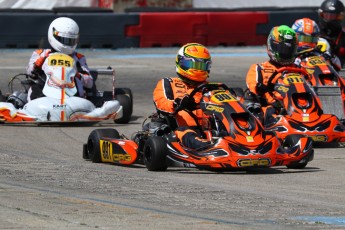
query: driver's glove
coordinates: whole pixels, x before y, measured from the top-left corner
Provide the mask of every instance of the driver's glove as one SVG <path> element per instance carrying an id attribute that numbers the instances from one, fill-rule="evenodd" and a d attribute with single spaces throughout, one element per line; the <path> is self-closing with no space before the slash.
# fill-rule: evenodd
<path id="1" fill-rule="evenodd" d="M 257 93 L 262 95 L 263 94 L 269 91 L 268 87 L 262 83 L 258 83 L 256 87 L 256 89 Z"/>
<path id="2" fill-rule="evenodd" d="M 176 98 L 173 103 L 174 109 L 180 108 L 181 109 L 185 109 L 191 111 L 192 111 L 196 109 L 196 104 L 194 98 L 191 98 L 187 95 L 182 98 Z"/>
<path id="3" fill-rule="evenodd" d="M 282 108 L 282 104 L 278 101 L 275 101 L 272 103 L 271 104 L 276 110 L 277 111 L 279 112 Z"/>
<path id="4" fill-rule="evenodd" d="M 33 67 L 34 70 L 41 69 L 44 62 L 46 58 L 47 57 L 39 57 L 34 63 L 34 69 Z"/>

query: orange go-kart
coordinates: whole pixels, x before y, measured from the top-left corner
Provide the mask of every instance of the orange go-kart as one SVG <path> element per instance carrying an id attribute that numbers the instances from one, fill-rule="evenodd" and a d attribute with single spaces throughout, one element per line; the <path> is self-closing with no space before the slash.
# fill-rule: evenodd
<path id="1" fill-rule="evenodd" d="M 345 142 L 345 127 L 335 115 L 331 114 L 325 114 L 322 108 L 321 101 L 311 86 L 304 78 L 309 75 L 304 69 L 288 67 L 282 67 L 272 74 L 268 80 L 268 86 L 270 89 L 271 94 L 276 100 L 281 102 L 282 108 L 279 115 L 276 118 L 274 122 L 266 123 L 265 127 L 270 130 L 275 131 L 279 137 L 283 139 L 290 134 L 305 134 L 312 138 L 314 142 L 324 142 L 328 143 L 333 142 Z"/>
<path id="2" fill-rule="evenodd" d="M 97 129 L 92 131 L 83 147 L 83 158 L 96 162 L 106 162 L 127 165 L 138 163 L 144 163 L 149 171 L 166 171 L 169 165 L 200 168 L 208 170 L 245 169 L 253 167 L 268 167 L 285 165 L 289 168 L 304 168 L 313 158 L 314 152 L 311 139 L 302 134 L 289 135 L 283 140 L 279 139 L 274 132 L 265 130 L 262 125 L 237 99 L 233 91 L 223 84 L 219 83 L 209 83 L 198 86 L 188 97 L 193 98 L 196 92 L 202 92 L 203 97 L 197 107 L 204 111 L 203 124 L 208 123 L 207 127 L 203 126 L 197 126 L 204 135 L 212 144 L 202 149 L 191 149 L 183 146 L 174 133 L 174 121 L 171 116 L 159 114 L 151 117 L 151 121 L 147 123 L 144 120 L 142 130 L 133 135 L 131 140 L 119 135 L 115 129 Z M 201 120 L 195 114 L 180 106 L 175 112 L 182 110 L 189 112 L 196 121 Z"/>
<path id="3" fill-rule="evenodd" d="M 308 81 L 312 86 L 321 101 L 324 113 L 330 113 L 336 115 L 340 121 L 342 121 L 345 125 L 345 81 L 333 67 L 321 56 L 311 56 L 305 55 L 305 58 L 302 54 L 301 63 L 301 67 L 307 71 L 308 75 L 306 76 Z"/>

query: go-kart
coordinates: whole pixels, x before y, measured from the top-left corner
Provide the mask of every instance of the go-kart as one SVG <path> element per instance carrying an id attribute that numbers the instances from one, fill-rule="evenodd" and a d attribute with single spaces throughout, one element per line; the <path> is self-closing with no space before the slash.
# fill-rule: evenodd
<path id="1" fill-rule="evenodd" d="M 310 136 L 314 142 L 323 142 L 327 143 L 334 142 L 345 142 L 345 127 L 334 114 L 324 114 L 320 100 L 315 92 L 308 82 L 304 79 L 309 75 L 304 69 L 288 67 L 283 67 L 273 73 L 268 80 L 268 86 L 271 96 L 281 103 L 280 113 L 274 119 L 270 119 L 271 122 L 265 121 L 265 128 L 276 132 L 278 137 L 283 139 L 290 134 L 304 134 Z"/>
<path id="2" fill-rule="evenodd" d="M 187 167 L 195 167 L 199 169 L 210 170 L 245 169 L 256 167 L 268 167 L 285 165 L 289 168 L 304 168 L 313 158 L 314 152 L 311 139 L 302 134 L 289 135 L 283 140 L 279 139 L 274 132 L 264 130 L 263 126 L 237 99 L 233 91 L 223 84 L 219 83 L 209 83 L 201 85 L 193 90 L 188 98 L 192 98 L 198 92 L 202 93 L 202 98 L 197 108 L 202 110 L 205 115 L 200 119 L 191 111 L 182 106 L 176 107 L 175 114 L 184 109 L 197 121 L 202 120 L 203 125 L 196 126 L 204 136 L 212 143 L 203 149 L 190 149 L 183 145 L 175 135 L 176 121 L 171 115 L 159 113 L 154 114 L 149 122 L 143 121 L 142 130 L 132 135 L 130 140 L 114 129 L 96 129 L 91 132 L 87 141 L 83 146 L 83 158 L 96 163 L 103 162 L 114 163 L 122 165 L 129 165 L 137 163 L 144 163 L 149 171 L 165 171 L 171 165 L 177 165 Z"/>
<path id="3" fill-rule="evenodd" d="M 336 115 L 341 122 L 345 125 L 345 81 L 333 67 L 321 56 L 309 56 L 308 52 L 305 54 L 301 54 L 301 61 L 300 66 L 306 70 L 308 74 L 306 77 L 307 81 L 311 84 L 321 101 L 324 113 L 328 113 Z"/>
<path id="4" fill-rule="evenodd" d="M 42 67 L 42 75 L 38 74 L 34 75 L 22 74 L 15 75 L 10 81 L 9 86 L 10 93 L 1 96 L 3 102 L 0 102 L 0 121 L 3 123 L 27 123 L 54 124 L 58 123 L 65 124 L 79 122 L 95 123 L 105 120 L 112 120 L 117 123 L 128 123 L 131 117 L 133 104 L 132 95 L 130 89 L 126 88 L 115 88 L 115 73 L 111 68 L 90 71 L 95 81 L 98 75 L 102 74 L 107 75 L 112 75 L 113 81 L 113 86 L 112 91 L 98 91 L 95 83 L 93 88 L 84 92 L 80 80 L 76 77 L 77 69 L 74 59 L 67 55 L 60 53 L 51 53 L 46 59 Z M 35 85 L 42 87 L 44 96 L 28 101 L 27 98 L 29 88 Z M 21 86 L 21 90 L 14 90 L 15 86 Z M 76 96 L 82 91 L 84 96 Z"/>

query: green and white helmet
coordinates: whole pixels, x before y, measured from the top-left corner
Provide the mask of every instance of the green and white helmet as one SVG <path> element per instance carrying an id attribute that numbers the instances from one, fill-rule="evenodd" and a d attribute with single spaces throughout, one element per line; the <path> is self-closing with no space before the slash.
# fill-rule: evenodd
<path id="1" fill-rule="evenodd" d="M 267 52 L 271 60 L 272 61 L 280 65 L 284 66 L 292 64 L 294 61 L 296 56 L 298 44 L 297 39 L 297 35 L 293 29 L 286 25 L 282 25 L 280 26 L 273 27 L 269 34 L 267 41 Z"/>

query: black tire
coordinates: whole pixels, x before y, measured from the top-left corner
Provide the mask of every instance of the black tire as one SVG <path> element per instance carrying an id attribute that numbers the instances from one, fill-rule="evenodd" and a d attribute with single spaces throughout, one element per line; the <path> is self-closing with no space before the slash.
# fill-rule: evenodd
<path id="1" fill-rule="evenodd" d="M 126 124 L 130 121 L 132 113 L 132 101 L 131 101 L 129 96 L 125 95 L 117 95 L 116 98 L 119 102 L 122 107 L 123 115 L 121 118 L 117 119 L 114 120 L 115 123 L 122 124 Z"/>
<path id="2" fill-rule="evenodd" d="M 127 88 L 116 88 L 115 91 L 115 96 L 120 95 L 125 95 L 129 97 L 131 101 L 131 113 L 132 115 L 133 107 L 133 97 L 131 89 Z"/>
<path id="3" fill-rule="evenodd" d="M 307 166 L 308 162 L 302 163 L 301 163 L 295 162 L 297 163 L 293 163 L 286 165 L 287 168 L 292 169 L 303 169 Z"/>
<path id="4" fill-rule="evenodd" d="M 120 138 L 120 136 L 119 132 L 115 129 L 109 129 L 99 129 L 93 130 L 90 134 L 88 138 L 87 145 L 87 150 L 88 156 L 91 161 L 95 163 L 99 163 L 103 161 L 101 160 L 100 143 L 100 139 L 104 137 L 115 138 Z"/>
<path id="5" fill-rule="evenodd" d="M 132 101 L 133 99 L 133 97 L 131 89 L 127 88 L 116 88 L 115 91 L 115 95 L 127 95 L 129 96 Z"/>
<path id="6" fill-rule="evenodd" d="M 6 102 L 7 98 L 8 97 L 5 97 L 2 93 L 0 89 L 0 102 Z"/>
<path id="7" fill-rule="evenodd" d="M 167 161 L 166 156 L 167 150 L 165 140 L 160 137 L 154 136 L 149 138 L 148 138 L 146 142 L 144 147 L 143 154 L 144 163 L 149 171 L 166 171 L 168 167 L 167 165 Z"/>
<path id="8" fill-rule="evenodd" d="M 299 141 L 301 137 L 305 137 L 305 135 L 293 134 L 292 135 L 288 135 L 283 141 L 283 147 L 291 147 L 295 145 Z M 309 162 L 302 163 L 294 162 L 285 166 L 290 169 L 302 169 L 306 167 L 308 163 Z"/>

